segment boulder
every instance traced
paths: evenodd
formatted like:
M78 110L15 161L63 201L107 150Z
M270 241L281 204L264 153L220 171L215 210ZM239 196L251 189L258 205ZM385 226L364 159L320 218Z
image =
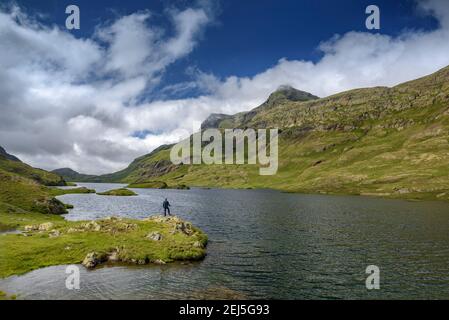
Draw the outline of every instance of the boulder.
M59 230L52 230L54 231L50 232L49 237L51 238L55 238L60 236L61 234Z
M153 232L149 233L146 237L148 239L155 241L160 241L162 240L162 236L161 233L157 232Z
M120 260L119 255L119 251L117 250L109 254L108 259L108 261L113 262L119 262Z
M184 234L189 236L193 234L194 232L190 223L182 222L183 221L179 222L178 222L175 224L173 232L174 234L179 232L184 233Z
M89 269L93 269L94 268L99 264L103 262L104 260L102 256L95 252L92 252L87 254L82 263L82 265Z

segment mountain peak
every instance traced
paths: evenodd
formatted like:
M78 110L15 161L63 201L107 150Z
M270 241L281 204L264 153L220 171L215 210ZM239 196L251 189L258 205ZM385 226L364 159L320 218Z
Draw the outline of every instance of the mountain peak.
M231 115L221 114L216 113L212 113L201 125L201 127L203 130L213 128L219 128L221 122L228 119L231 119L232 117Z
M6 159L17 162L21 162L21 160L14 156L6 152L6 150L2 147L0 145L0 157L6 158Z
M271 94L266 103L272 105L277 103L282 100L299 101L306 101L319 99L319 97L313 95L307 92L296 89L289 85L281 85L278 89Z

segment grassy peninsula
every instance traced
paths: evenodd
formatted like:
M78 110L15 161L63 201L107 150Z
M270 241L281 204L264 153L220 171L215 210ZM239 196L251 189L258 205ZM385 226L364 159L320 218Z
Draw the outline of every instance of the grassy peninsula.
M116 189L107 191L105 192L97 193L98 195L107 196L136 196L138 195L134 192L128 189L124 188L119 188L121 189Z
M11 160L0 154L0 278L22 274L43 267L64 264L84 264L88 269L104 263L161 264L186 260L190 261L203 259L206 253L207 236L191 224L176 217L165 218L156 216L143 220L135 220L112 217L97 221L66 221L61 215L67 212L69 206L54 197L65 194L84 194L95 193L95 190L82 187L63 190L47 186L58 184L65 185L65 181L58 175L30 167L19 160ZM11 168L21 168L21 170L8 170ZM42 181L47 181L49 185L44 185ZM14 233L4 233L7 231L17 231Z

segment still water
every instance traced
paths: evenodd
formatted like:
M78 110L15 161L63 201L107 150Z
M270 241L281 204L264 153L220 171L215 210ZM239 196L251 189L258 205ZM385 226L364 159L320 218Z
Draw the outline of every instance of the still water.
M65 217L70 220L90 220L114 215L139 219L161 213L162 202L166 196L171 203L173 213L192 222L206 232L210 240L207 259L199 263L138 267L106 267L89 272L81 266L81 291L72 291L65 289L65 266L57 266L34 271L23 276L0 280L1 290L17 294L26 299L176 299L233 298L254 299L381 299L430 298L449 299L449 204L442 202L413 202L363 197L288 194L269 190L221 190L215 189L167 190L133 189L139 197L102 197L94 194L61 196L61 200L76 207ZM365 270L370 264L380 267L380 290L367 291ZM116 184L99 184L79 183L100 192L123 186Z

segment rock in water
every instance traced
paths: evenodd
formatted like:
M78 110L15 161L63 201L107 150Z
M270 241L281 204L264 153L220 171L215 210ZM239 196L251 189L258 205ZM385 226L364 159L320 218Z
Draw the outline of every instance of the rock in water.
M91 269L95 268L98 264L102 262L102 260L99 255L99 254L95 252L90 252L92 253L88 253L82 263L82 265L89 269Z

